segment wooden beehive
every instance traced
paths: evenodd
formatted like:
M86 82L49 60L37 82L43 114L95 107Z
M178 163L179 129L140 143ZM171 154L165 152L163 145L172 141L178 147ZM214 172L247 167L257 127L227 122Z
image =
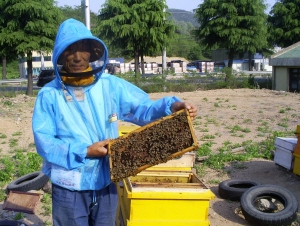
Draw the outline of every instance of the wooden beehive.
M110 141L108 145L108 153L110 156L110 175L112 181L118 181L124 178L135 175L145 169L154 165L166 162L169 160L182 155L187 152L195 150L198 146L197 140L195 135L190 117L187 110L184 109L139 128L123 136Z

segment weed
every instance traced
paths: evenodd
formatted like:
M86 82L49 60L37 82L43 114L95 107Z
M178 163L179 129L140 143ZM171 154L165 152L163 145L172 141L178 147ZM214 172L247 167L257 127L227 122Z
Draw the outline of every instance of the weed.
M11 107L13 104L11 101L7 100L6 101L5 100L3 104L9 107Z
M212 152L211 148L213 143L211 142L206 142L200 146L197 151L197 155L200 156L207 156L212 153Z
M248 128L244 128L243 130L242 128L242 132L246 133L250 133L252 131Z
M201 125L201 122L197 121L194 120L193 123L193 125Z
M239 125L235 125L234 127L233 125L233 129L232 127L230 131L232 133L236 133L238 131L242 131L242 129Z
M211 184L219 184L221 181L217 179L214 179L207 181Z
M279 112L280 113L285 113L285 110L284 109L280 109Z
M11 135L13 136L21 136L22 134L22 132L16 132Z
M286 128L288 128L288 124L283 122L280 122L276 125Z
M269 128L267 127L258 127L257 131L258 130L260 132L264 133L268 133L269 132Z
M243 123L248 124L252 123L252 120L250 119L245 119L243 122Z
M24 218L26 216L22 215L24 214L20 212L16 214L13 219L16 220L20 220Z
M15 170L14 164L9 156L5 156L0 159L0 162L2 166L0 172L0 181L5 182L11 181L13 178Z
M0 202L3 202L6 198L6 193L4 189L0 189Z
M7 135L3 134L0 134L0 138L2 139L7 138Z
M208 128L203 128L203 127L198 130L201 132L209 132Z
M9 147L14 147L18 145L18 140L16 139L10 139L9 142Z
M215 137L216 136L207 134L203 136L202 136L201 140L206 140L215 139Z
M203 177L205 175L205 171L206 167L205 164L200 164L202 165L197 165L195 166L196 172L198 176Z

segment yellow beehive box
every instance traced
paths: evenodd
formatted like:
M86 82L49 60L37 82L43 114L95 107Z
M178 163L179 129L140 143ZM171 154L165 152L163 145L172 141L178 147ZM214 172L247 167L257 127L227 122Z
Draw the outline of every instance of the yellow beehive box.
M155 171L143 171L135 176L124 179L117 184L119 196L119 205L117 222L117 226L151 226L155 225L166 226L209 226L208 212L209 208L210 200L216 197L200 180L193 172Z
M160 164L183 155L185 153L190 152L198 148L198 145L190 117L188 111L185 109L155 121L145 126L136 129L117 138L110 141L108 145L108 153L110 156L110 172L112 181L119 181L124 178L135 175L140 172L152 166Z
M298 174L296 175L300 175L300 154L295 154L295 153L293 154L295 158L294 160L293 169L293 173Z

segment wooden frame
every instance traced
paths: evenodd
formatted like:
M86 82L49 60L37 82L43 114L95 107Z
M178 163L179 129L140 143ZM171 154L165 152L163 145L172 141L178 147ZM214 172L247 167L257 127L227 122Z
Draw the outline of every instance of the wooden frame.
M151 166L166 162L176 157L183 155L184 153L192 151L198 148L198 144L190 117L188 111L185 109L155 121L137 129L129 133L110 141L108 145L108 153L110 156L110 163L111 181L118 181L124 178L135 175Z

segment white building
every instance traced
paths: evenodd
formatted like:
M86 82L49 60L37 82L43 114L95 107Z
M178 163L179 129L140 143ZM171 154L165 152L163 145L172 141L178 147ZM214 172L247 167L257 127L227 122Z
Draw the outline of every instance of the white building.
M32 70L33 76L38 76L39 72L43 69L53 69L52 58L52 54L41 51L33 51L32 54ZM27 63L26 54L25 57L21 58L19 58L19 66L20 78L26 78L28 73L27 72Z

